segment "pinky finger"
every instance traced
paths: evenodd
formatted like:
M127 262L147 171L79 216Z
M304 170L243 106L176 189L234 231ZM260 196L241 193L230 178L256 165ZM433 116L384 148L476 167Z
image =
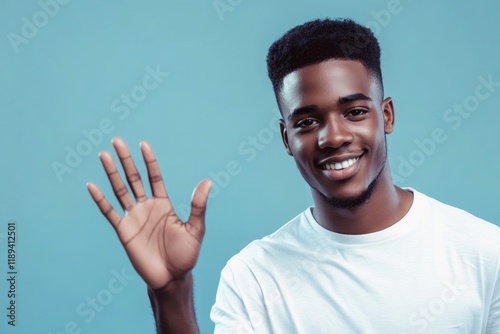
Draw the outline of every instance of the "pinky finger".
M99 208L102 213L112 225L115 229L118 226L121 220L121 217L112 206L101 191L95 184L91 183L87 183L87 188L91 196Z

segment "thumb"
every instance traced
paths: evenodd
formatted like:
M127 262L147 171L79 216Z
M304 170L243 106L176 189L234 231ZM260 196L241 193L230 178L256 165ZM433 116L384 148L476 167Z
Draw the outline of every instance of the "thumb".
M213 182L209 179L204 179L198 184L193 193L191 204L191 211L187 223L188 224L197 231L201 232L201 236L203 236L205 231L205 215L208 198L209 193Z

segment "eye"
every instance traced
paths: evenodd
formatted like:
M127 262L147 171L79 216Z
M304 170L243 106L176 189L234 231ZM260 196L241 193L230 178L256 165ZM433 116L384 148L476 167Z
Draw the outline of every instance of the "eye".
M307 118L302 120L301 120L297 122L295 126L298 127L302 128L314 125L316 122L317 121L311 118Z
M361 116L369 112L367 111L369 110L358 108L348 111L347 116L357 117Z

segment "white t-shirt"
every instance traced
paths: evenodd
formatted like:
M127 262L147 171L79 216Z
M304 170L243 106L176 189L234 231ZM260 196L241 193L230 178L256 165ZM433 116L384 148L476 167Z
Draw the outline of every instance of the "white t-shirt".
M315 221L309 208L272 234L250 244L228 261L222 272L215 304L212 309L211 317L215 324L217 334L240 333L314 334L331 333L350 334L381 333L385 334L426 333L447 334L451 333L500 334L500 228L461 210L439 202L413 189L414 200L410 210L399 222L381 231L362 235L345 235L326 230Z

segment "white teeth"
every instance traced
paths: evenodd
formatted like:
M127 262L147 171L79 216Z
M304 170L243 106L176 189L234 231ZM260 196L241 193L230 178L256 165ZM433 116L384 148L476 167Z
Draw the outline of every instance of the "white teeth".
M323 165L323 169L330 170L332 169L339 170L352 166L359 158L352 158L354 159L349 159L341 162L328 164Z

